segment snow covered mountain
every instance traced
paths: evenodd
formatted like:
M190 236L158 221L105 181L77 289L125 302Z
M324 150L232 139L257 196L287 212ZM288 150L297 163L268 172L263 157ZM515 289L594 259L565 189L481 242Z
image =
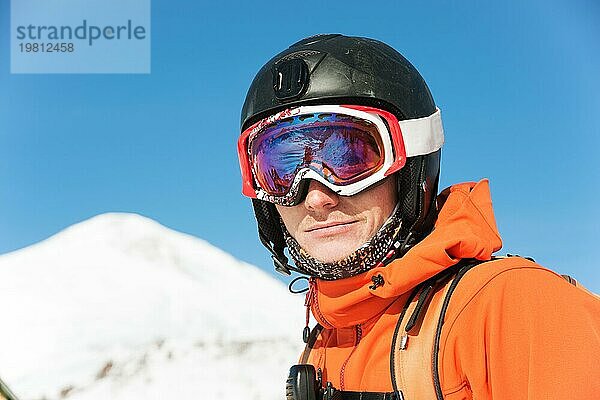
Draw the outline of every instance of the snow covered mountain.
M72 226L44 241L29 247L0 256L0 307L2 315L0 333L0 375L22 399L56 399L65 398L77 400L116 399L283 399L288 366L296 362L301 346L301 331L304 323L302 298L288 293L285 286L254 266L241 262L200 239L171 230L150 219L135 214L111 213L101 215Z

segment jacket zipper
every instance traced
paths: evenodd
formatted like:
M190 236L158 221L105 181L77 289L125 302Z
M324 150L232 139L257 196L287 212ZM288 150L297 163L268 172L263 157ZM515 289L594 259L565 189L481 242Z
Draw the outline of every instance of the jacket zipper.
M344 380L345 370L347 365L349 361L356 349L362 338L362 329L361 325L356 325L355 330L356 328L356 339L354 348L351 351L347 358L344 362L341 368L340 373L340 390L345 390L345 384Z
M308 318L309 316L308 311L312 308L312 309L316 315L314 316L321 320L317 322L319 322L326 328L332 329L333 325L327 321L327 320L320 310L318 302L317 285L316 279L312 276L309 280L309 290L307 293L305 301L305 305L307 308L307 327L308 325ZM310 307L314 305L314 307Z
M307 293L305 300L305 305L307 308L307 313L311 308L325 328L334 329L332 324L328 322L324 315L321 313L318 302L317 284L316 279L311 277L309 280L309 290ZM346 367L362 338L362 328L360 324L355 326L356 332L356 339L354 348L351 351L347 358L344 362L340 371L340 390L345 390L344 376ZM307 315L307 327L308 325L308 313Z

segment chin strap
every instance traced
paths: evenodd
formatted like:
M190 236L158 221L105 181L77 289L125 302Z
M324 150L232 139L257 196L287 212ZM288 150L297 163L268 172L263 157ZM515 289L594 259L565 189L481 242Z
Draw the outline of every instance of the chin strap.
M263 245L268 249L271 254L272 262L273 260L275 270L280 273L284 275L291 275L290 269L294 269L288 264L288 260L283 251L283 248L279 249L276 249L274 244L269 240L263 234L259 232L259 237Z
M290 276L292 271L302 274L306 274L305 272L298 269L290 265L287 258L284 253L284 248L278 248L265 237L261 234L259 234L260 239L263 245L268 249L271 254L271 258L273 262L275 270L285 276Z

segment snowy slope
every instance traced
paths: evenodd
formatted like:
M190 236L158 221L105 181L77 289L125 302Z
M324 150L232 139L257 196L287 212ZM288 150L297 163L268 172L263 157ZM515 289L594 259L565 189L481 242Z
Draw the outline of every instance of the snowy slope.
M285 286L257 268L239 261L200 239L173 231L151 220L135 214L110 213L101 215L75 225L40 243L0 257L0 306L2 310L2 328L0 332L0 376L24 399L196 399L283 399L286 371L297 359L303 322L302 299L288 293Z

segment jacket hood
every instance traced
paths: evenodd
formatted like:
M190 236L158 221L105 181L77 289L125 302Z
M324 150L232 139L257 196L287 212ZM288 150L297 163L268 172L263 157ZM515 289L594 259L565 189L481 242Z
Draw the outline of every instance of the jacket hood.
M457 263L464 258L474 258L480 260L489 260L494 252L498 251L503 245L498 232L493 211L488 180L484 179L477 183L470 182L454 185L446 189L438 196L437 203L439 214L433 231L404 255L384 267L376 268L354 277L334 281L314 280L315 301L311 302L312 313L320 324L329 328L341 328L361 324L379 315L399 296L408 292L422 282ZM381 275L384 282L382 286L370 288L373 284L372 279L376 275Z

